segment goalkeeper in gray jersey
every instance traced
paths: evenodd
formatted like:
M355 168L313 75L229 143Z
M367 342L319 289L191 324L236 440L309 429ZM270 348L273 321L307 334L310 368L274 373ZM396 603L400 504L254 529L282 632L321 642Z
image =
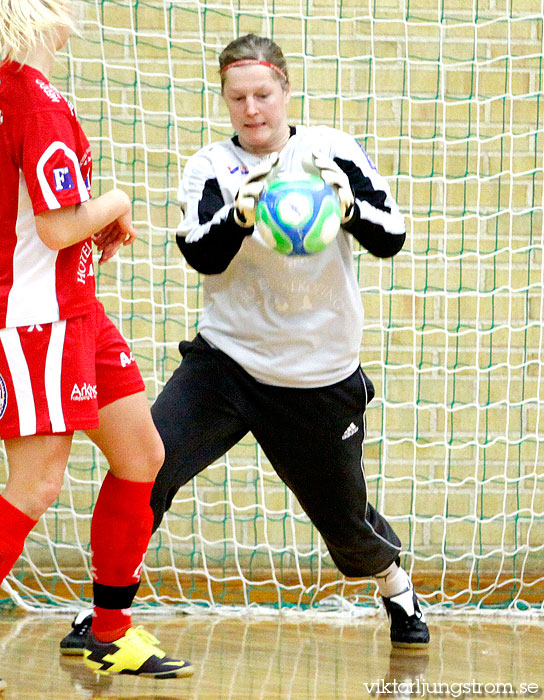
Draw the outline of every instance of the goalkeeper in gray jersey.
M344 132L326 127L289 126L287 116L290 88L287 66L281 49L269 39L249 34L230 43L219 56L222 92L236 136L203 148L186 162L179 196L182 215L176 240L186 261L203 275L205 306L194 341L179 343L183 360L155 402L151 413L165 446L166 460L156 480L151 499L156 529L179 488L252 432L279 476L292 491L321 534L338 569L348 577L375 577L391 624L392 645L415 648L429 644L429 634L408 574L398 565L401 544L393 529L368 501L362 458L366 407L375 393L372 384L359 365L363 318L360 290L353 266L353 238L373 255L385 259L398 253L405 240L405 223L388 185L358 143ZM337 237L320 253L309 256L284 256L270 248L255 227L256 204L266 184L278 176L310 173L320 175L339 195L342 223ZM62 644L74 652L86 622L79 620Z

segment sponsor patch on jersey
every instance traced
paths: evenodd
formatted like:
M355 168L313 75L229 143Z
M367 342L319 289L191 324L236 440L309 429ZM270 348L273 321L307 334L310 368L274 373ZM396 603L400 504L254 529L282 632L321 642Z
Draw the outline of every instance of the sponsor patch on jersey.
M7 407L8 399L8 394L5 381L2 375L0 373L0 420L4 414Z
M128 356L126 352L121 352L120 355L120 363L123 368L131 364L136 361L135 360L134 356L132 352L130 352Z
M53 174L55 185L56 191L61 191L74 189L75 186L68 166L59 168L53 169Z
M62 99L61 95L50 83L42 81L41 79L36 79L36 83L40 88L52 102L56 103L60 103Z
M249 172L247 167L243 165L240 166L238 165L234 166L227 166L230 174L234 174L238 172L239 172L244 175L248 174L248 172Z
M92 268L92 247L86 240L81 249L79 263L78 261L77 275L76 279L78 283L86 285L86 278L94 276L94 271Z

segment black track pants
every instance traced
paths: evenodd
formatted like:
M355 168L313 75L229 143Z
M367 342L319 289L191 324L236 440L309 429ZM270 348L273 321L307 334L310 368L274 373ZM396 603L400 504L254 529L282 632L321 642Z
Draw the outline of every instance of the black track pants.
M399 556L400 541L387 521L368 503L362 459L362 445L364 434L364 411L373 394L372 384L360 369L343 381L326 387L306 389L277 387L259 383L225 354L210 346L198 335L193 342L182 342L180 346L184 359L158 397L152 409L152 415L165 446L166 458L156 480L151 499L156 529L179 488L225 453L251 431L261 446L278 475L292 491L324 539L334 561L343 574L354 577L373 575L385 569Z

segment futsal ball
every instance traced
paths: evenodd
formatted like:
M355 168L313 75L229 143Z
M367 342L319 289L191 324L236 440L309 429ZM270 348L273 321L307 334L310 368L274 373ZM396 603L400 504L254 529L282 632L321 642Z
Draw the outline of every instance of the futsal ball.
M311 174L280 178L268 185L258 202L256 210L256 225L264 240L268 246L284 255L307 255L316 253L325 249L337 235L341 221L339 200L333 189L320 178Z

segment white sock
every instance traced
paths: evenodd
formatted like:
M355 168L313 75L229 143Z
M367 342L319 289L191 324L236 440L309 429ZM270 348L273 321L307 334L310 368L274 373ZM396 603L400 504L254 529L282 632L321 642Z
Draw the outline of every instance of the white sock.
M394 562L387 569L375 575L380 594L385 597L390 598L403 592L411 588L411 582L407 573Z

